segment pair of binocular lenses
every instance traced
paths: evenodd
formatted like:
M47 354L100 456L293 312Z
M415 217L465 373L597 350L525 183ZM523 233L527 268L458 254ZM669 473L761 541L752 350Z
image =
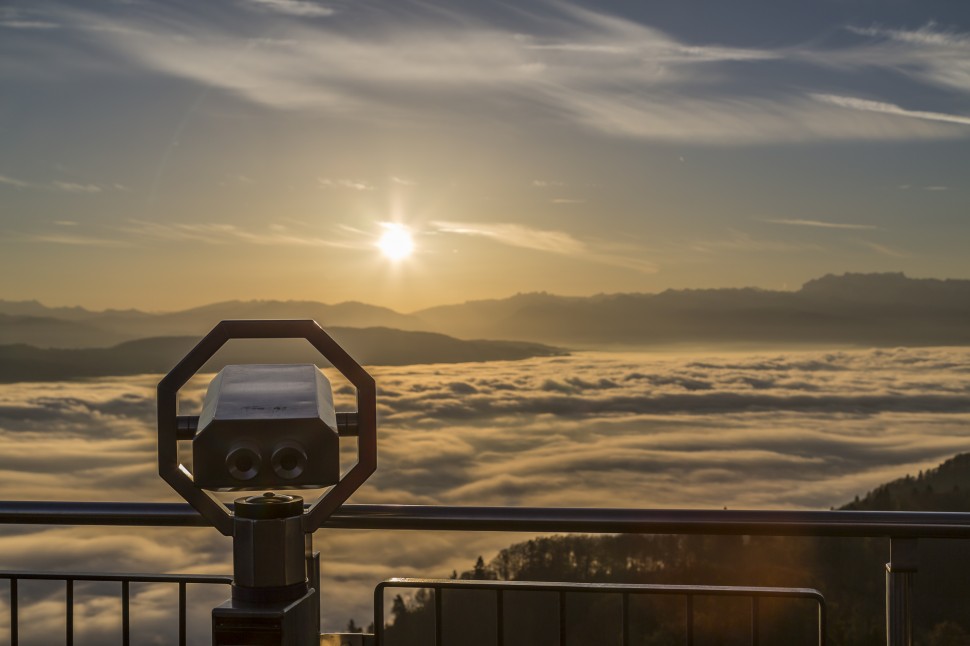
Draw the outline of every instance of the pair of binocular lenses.
M293 480L299 478L303 473L307 464L307 454L301 445L295 442L285 442L274 448L270 461L270 466L278 478L285 480ZM244 482L254 479L260 472L263 460L261 454L254 447L246 446L241 446L231 450L226 459L226 466L229 473L234 479Z

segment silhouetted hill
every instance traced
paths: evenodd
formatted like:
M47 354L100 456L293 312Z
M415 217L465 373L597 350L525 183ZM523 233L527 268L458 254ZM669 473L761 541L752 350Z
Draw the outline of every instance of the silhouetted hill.
M100 328L83 321L73 320L66 320L49 317L29 315L14 315L0 314L0 344L26 344L42 347L78 347L105 346L115 344L130 337Z
M150 314L133 310L93 312L79 308L47 308L35 302L0 302L0 313L13 317L34 316L38 324L36 332L11 320L0 319L0 342L25 343L45 347L96 347L138 338L165 336L201 336L220 320L240 318L313 318L326 327L385 327L413 331L431 331L466 339L488 338L587 347L616 345L655 346L670 344L734 344L960 345L970 343L970 280L909 279L902 274L848 274L814 279L795 292L761 290L756 288L672 290L657 293L604 294L587 297L567 297L539 293L435 307L408 314L353 301L334 305L307 301L229 301L177 312ZM73 334L51 321L72 322L79 326ZM44 343L40 325L51 328L51 338Z
M804 297L832 301L840 300L855 304L871 304L896 305L903 303L933 308L948 303L965 309L968 305L967 297L970 292L970 281L947 279L914 279L906 277L903 273L853 274L838 276L829 274L820 278L811 280L804 284L799 293Z
M79 378L167 372L198 342L198 336L150 338L132 341L108 348L46 349L21 344L0 346L0 382L40 380L61 380ZM510 360L562 354L562 350L538 344L501 341L465 341L434 333L401 331L384 328L330 328L329 332L356 360L365 365L404 365L424 363L444 363ZM324 363L322 357L303 340L275 340L270 342L239 340L225 346L204 369L215 370L228 363Z
M346 302L331 305L312 301L229 301L178 312L154 315L148 329L156 330L158 334L200 335L205 333L221 320L234 319L283 319L294 318L315 320L326 328L336 327L359 328L382 327L403 330L419 330L426 326L412 316L398 313L391 309L358 302Z
M874 646L885 644L885 593L884 564L888 559L887 539L825 539L751 536L569 535L537 538L506 547L488 562L482 559L458 577L468 579L813 587L822 591L828 603L830 645ZM970 643L970 616L967 612L967 583L970 578L970 547L961 541L922 539L919 544L919 571L915 596L914 631L922 646L964 646ZM842 508L863 510L970 511L970 454L961 454L926 472L891 481ZM631 644L663 646L685 642L683 599L656 597L631 606ZM793 645L815 643L813 609L793 602L763 602L760 607L762 626L761 643ZM429 643L433 633L433 596L426 594L409 599L399 598L392 603L388 643L403 646ZM750 606L725 602L695 607L695 639L700 643L733 643L730 636L748 636ZM557 604L515 593L517 611L506 619L506 630L526 643L542 643L558 636ZM587 603L570 605L569 643L604 643L604 635L618 634L616 604L591 596ZM452 594L444 630L460 631L462 627L488 624L496 611L492 598L478 597L463 604ZM462 643L468 646L491 644L487 630L468 631Z
M398 313L390 309L356 302L346 302L333 305L309 301L227 301L182 311L166 313L148 313L135 310L110 310L94 312L80 308L47 308L34 301L18 302L0 301L0 316L6 314L15 317L32 316L37 326L36 332L0 317L0 343L25 343L42 347L102 347L137 338L169 336L202 336L223 319L314 319L326 328L339 327L387 327L404 330L418 330L428 327L412 316ZM45 326L51 330L50 337L44 337L42 330ZM78 327L72 334L68 330L68 322Z
M970 512L970 453L958 455L943 463L936 468L921 472L915 476L909 475L880 486L860 498L841 507L848 510L937 511Z
M8 301L0 299L0 313L15 316L23 316L46 317L72 321L81 321L104 316L121 316L140 317L151 316L149 314L132 309L126 310L117 310L93 311L79 306L67 307L48 307L35 300L25 301Z
M796 293L755 289L668 290L658 294L611 294L580 298L525 293L507 299L472 302L426 309L414 313L434 329L461 337L515 338L571 345L706 343L832 343L874 345L953 345L970 343L970 280L910 279L901 274L849 274L812 280Z

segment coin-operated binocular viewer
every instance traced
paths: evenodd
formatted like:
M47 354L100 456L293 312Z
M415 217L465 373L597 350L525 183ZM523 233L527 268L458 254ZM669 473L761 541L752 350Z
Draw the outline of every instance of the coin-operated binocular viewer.
M212 611L212 642L215 646L244 645L315 646L319 643L319 564L312 550L312 534L376 469L376 390L373 378L312 320L266 321L222 321L158 384L158 455L160 476L222 534L233 537L233 572L232 598ZM178 416L178 392L229 339L304 338L357 388L357 412L335 412L329 380L315 365L228 365L210 382L200 417ZM339 435L357 435L358 461L342 479L340 475ZM328 488L327 492L307 507L301 496L275 493L282 490ZM192 473L179 462L178 441L192 441ZM236 499L231 510L215 494L236 491L265 492Z

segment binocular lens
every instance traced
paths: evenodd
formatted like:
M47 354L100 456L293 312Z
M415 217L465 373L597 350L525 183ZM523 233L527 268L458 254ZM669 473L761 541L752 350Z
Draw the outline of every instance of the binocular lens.
M231 451L226 459L226 465L229 472L232 477L238 480L245 481L251 480L258 474L261 460L259 454L251 448L245 447L240 447Z
M307 462L307 454L299 444L293 442L289 442L277 448L274 452L272 458L272 467L278 477L289 480L297 478L302 474L305 469Z

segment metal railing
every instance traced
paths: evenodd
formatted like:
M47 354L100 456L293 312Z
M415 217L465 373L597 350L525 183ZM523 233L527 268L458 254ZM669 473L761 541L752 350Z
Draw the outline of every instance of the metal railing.
M178 637L180 646L185 646L187 635L186 608L187 584L231 584L233 577L221 575L167 574L91 573L76 572L68 573L20 572L22 571L0 570L0 579L9 580L10 636L11 646L17 646L19 642L19 581L28 580L65 581L65 612L66 622L65 643L69 646L74 644L74 582L113 582L120 583L122 644L128 646L131 642L130 617L130 583L178 583Z
M439 530L460 531L550 532L837 537L880 537L890 539L890 553L886 569L886 612L888 646L907 646L912 643L913 576L917 568L913 556L919 539L970 539L970 514L953 512L679 510L502 507L469 507L386 505L344 505L325 522L323 529ZM101 503L0 501L0 524L140 526L207 526L207 522L192 507L183 503Z
M370 529L393 530L612 533L842 537L929 538L970 539L970 513L953 512L725 510L440 506L366 504L345 504L324 523L323 529ZM9 524L186 527L209 526L203 517L186 503L0 501L0 525Z
M497 646L505 646L505 626L504 595L510 592L548 592L557 594L558 616L558 644L567 646L566 605L566 594L618 594L621 598L620 636L622 646L631 644L631 633L629 601L631 595L671 595L683 598L685 613L685 634L687 646L694 646L694 598L698 596L733 597L747 598L751 600L751 646L759 645L760 619L760 600L766 598L792 598L813 600L818 606L818 645L824 646L826 642L826 611L824 597L817 590L802 588L641 584L620 584L500 581L399 578L380 583L374 591L374 622L377 646L384 645L384 592L391 588L430 589L434 591L434 646L444 646L442 591L447 589L456 590L486 590L495 592L496 608L495 615Z

